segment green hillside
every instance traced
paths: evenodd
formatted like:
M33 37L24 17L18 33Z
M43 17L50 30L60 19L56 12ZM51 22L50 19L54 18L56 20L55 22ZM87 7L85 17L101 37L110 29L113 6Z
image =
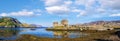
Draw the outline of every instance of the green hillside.
M10 17L0 17L0 27L20 27L21 21L20 23L17 19Z

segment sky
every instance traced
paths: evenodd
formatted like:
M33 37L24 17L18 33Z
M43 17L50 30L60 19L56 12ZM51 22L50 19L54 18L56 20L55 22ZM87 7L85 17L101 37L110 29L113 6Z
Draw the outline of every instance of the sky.
M24 23L33 24L38 24L44 26L52 26L52 24L54 21L58 21L59 22L63 19L67 19L69 22L69 24L76 24L85 23L93 21L104 20L120 20L120 0L0 0L0 17L7 16L17 18L20 22Z

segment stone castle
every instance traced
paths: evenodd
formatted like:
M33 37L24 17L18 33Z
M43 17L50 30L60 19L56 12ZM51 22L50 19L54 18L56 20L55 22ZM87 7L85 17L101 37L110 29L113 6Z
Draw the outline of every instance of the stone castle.
M68 27L68 20L64 19L64 21L63 19L59 25L59 22L53 22L53 27L61 26L66 27Z

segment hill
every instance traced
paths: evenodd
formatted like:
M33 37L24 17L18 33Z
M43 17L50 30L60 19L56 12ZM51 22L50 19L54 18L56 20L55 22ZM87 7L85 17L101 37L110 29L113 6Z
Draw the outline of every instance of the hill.
M21 22L16 19L17 18L7 17L0 17L0 27L20 27L21 26Z
M105 27L109 27L116 28L120 28L120 20L116 20L112 21L96 21L88 23L82 24L84 25L91 26L95 25L93 26L99 25Z

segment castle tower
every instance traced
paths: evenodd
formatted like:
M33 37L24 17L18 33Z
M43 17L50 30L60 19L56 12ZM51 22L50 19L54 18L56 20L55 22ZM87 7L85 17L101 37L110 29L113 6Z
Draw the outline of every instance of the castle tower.
M61 21L61 23L64 27L68 27L68 20L65 19Z
M53 22L53 26L55 27L59 25L58 22Z

